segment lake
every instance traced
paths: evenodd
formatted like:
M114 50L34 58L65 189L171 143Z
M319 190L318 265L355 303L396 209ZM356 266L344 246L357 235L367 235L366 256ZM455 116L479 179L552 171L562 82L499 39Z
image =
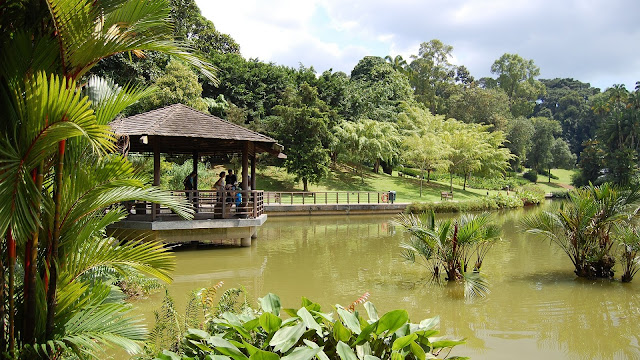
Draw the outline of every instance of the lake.
M178 311L183 311L188 295L192 290L225 281L222 290L234 287L245 287L251 302L269 292L279 295L284 307L299 308L302 295L321 304L326 312L335 304L347 306L366 292L380 313L400 308L408 310L413 323L439 314L441 318L440 333L453 338L467 338L467 344L456 347L452 355L468 356L474 359L640 359L640 276L628 285L618 281L577 279L568 257L562 251L545 240L523 232L518 226L519 218L531 211L541 211L538 207L493 214L495 221L503 227L502 241L493 247L485 259L482 270L489 282L491 291L486 298L464 299L456 286L440 286L431 282L429 270L417 264L406 263L400 255L400 243L409 239L401 228L393 225L393 216L362 216L269 218L259 231L258 237L250 248L220 248L202 247L176 250L177 264L173 283L167 287L176 302ZM133 303L151 319L163 296L162 292Z

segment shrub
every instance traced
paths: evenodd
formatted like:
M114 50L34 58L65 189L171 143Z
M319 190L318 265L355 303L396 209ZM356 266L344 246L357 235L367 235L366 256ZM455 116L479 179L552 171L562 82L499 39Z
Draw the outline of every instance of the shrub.
M538 173L534 170L529 170L523 174L523 177L531 182L537 182L538 177Z

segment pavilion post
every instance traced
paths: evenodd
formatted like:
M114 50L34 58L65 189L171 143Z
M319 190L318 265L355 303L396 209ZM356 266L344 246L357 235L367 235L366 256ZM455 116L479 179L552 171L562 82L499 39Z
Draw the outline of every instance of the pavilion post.
M198 212L199 206L199 201L198 182L198 171L199 155L198 151L193 151L192 156L192 160L193 164L192 169L195 174L195 176L193 180L193 191L190 195L191 198L196 212Z
M251 156L250 158L251 162L251 179L250 184L251 190L255 190L256 188L256 158L255 151Z
M242 190L244 191L248 190L248 172L249 150L249 142L245 141L243 148L242 155ZM246 204L248 199L246 193L243 193L242 200L242 204Z
M160 186L160 170L161 166L160 161L160 152L159 147L158 140L155 136L153 139L154 171L154 177L153 186ZM151 210L152 220L155 220L157 215L157 204L152 202L151 206Z

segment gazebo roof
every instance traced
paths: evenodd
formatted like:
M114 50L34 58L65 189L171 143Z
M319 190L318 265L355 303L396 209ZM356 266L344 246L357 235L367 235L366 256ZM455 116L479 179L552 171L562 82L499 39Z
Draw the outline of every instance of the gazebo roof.
M267 152L278 155L283 148L274 139L212 115L206 114L182 104L176 104L128 117L116 119L109 124L117 135L126 135L130 137L131 151L153 151L154 140L160 151L172 153L191 153L196 150L202 154L240 153L247 142L253 143L255 152Z

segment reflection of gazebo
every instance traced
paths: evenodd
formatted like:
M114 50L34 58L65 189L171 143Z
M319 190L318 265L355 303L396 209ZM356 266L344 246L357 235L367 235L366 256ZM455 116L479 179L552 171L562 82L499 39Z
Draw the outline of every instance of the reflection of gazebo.
M197 173L197 167L200 157L230 154L242 154L241 191L233 191L199 190L196 182L194 191L177 190L173 193L185 195L192 200L196 209L196 219L241 217L242 218L256 218L262 214L262 192L255 189L256 154L264 152L283 157L282 151L283 147L271 138L214 116L200 112L182 104L175 104L141 114L113 121L110 126L117 135L128 136L128 152L153 153L154 161L154 185L160 185L160 154L188 154L193 156L193 170ZM169 217L171 212L154 204L138 204L129 218L142 218L141 215L152 220Z

